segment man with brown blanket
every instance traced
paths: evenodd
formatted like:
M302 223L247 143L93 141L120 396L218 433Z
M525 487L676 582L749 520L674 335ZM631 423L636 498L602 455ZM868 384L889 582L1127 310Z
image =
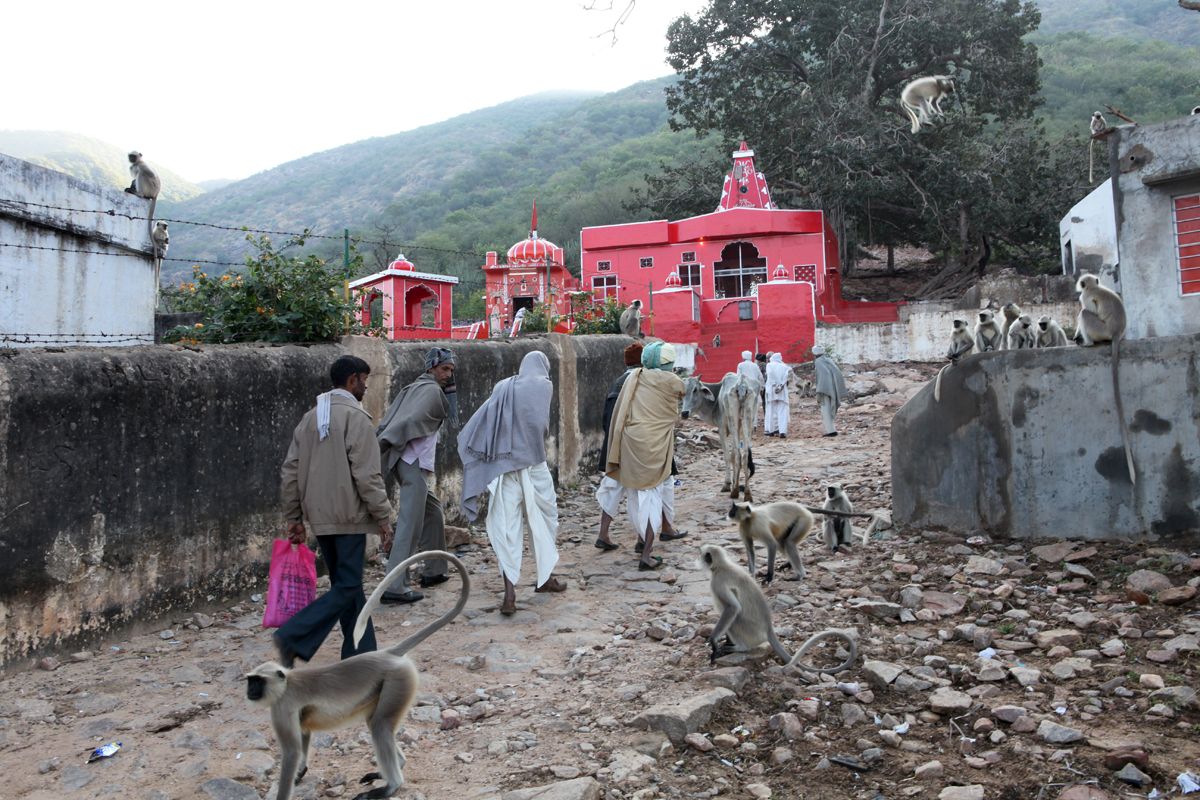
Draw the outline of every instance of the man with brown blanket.
M402 389L392 403L376 431L384 467L392 472L398 484L399 505L395 539L389 554L388 571L417 552L445 549L444 513L441 502L431 489L430 480L433 474L438 430L448 416L453 424L458 422L453 352L435 346L426 354L424 374ZM424 595L411 589L409 573L406 569L382 598L383 603L410 603L423 599ZM430 559L425 562L421 583L424 589L447 581L448 564L444 559Z
M558 520L554 483L546 461L545 438L548 432L553 385L549 377L549 360L544 353L536 351L525 354L518 375L499 381L490 397L475 413L458 437L458 448L463 467L462 512L472 521L478 517L478 498L487 490L491 494L485 526L505 584L501 613L508 616L516 613L515 586L520 579L525 527L529 527L531 547L536 565L536 592L562 592L567 587L552 575L559 558L556 543Z
M678 404L685 394L684 382L671 372L675 358L673 346L662 342L655 342L642 350L642 368L630 374L621 390L612 418L605 473L628 490L627 503L631 523L639 535L644 531L645 537L639 570L653 570L662 565L662 559L652 555L655 534L661 529L665 505L665 493L673 491L672 466L675 424L678 414Z

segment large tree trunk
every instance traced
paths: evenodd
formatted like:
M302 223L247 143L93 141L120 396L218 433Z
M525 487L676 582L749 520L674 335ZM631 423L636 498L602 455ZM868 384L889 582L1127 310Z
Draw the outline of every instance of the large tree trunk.
M890 278L896 275L895 262L894 244L888 242L887 247L887 273Z

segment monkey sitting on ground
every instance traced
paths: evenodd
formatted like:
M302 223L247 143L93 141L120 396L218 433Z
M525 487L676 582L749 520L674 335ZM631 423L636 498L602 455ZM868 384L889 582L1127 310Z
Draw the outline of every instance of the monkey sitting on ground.
M950 362L939 371L935 381L935 402L940 402L940 390L943 373L957 363L959 359L969 354L974 347L975 341L966 321L959 319L954 319L953 324L951 343L946 356Z
M836 552L842 547L852 548L853 531L851 518L830 516L825 520L823 533L825 543L832 552ZM849 499L840 483L833 483L826 487L827 497L823 505L824 511L835 511L849 514L854 511L853 505ZM873 522L863 536L864 547L874 525Z
M1009 349L1009 337L1011 328L1020 316L1022 312L1019 306L1011 302L1002 307L1002 312L1005 320L1002 331L1002 335L1000 345L997 349Z
M901 106L911 119L912 124L911 133L918 133L922 124L930 124L933 115L944 116L940 103L942 99L954 93L955 88L953 79L943 75L939 75L915 79L906 85L901 94Z
M384 650L360 654L330 665L290 669L269 661L247 674L247 698L253 703L271 707L271 724L281 751L278 800L290 800L293 787L305 774L311 732L339 730L364 719L368 721L379 772L365 775L360 783L369 783L382 777L388 784L359 794L352 800L376 800L393 796L403 784L402 767L407 762L394 737L413 704L418 691L418 670L405 653L455 618L465 608L471 588L467 569L455 555L441 550L417 553L390 571L361 610L354 632L355 646L361 640L370 616L388 585L412 564L429 558L442 558L454 564L463 582L458 602L449 612L398 644Z
M719 657L734 652L747 652L769 642L776 655L787 664L809 672L834 674L850 667L857 660L857 647L853 639L842 631L826 630L811 636L791 657L783 647L774 630L771 613L765 597L752 576L733 561L723 547L708 543L699 549L698 567L710 571L710 592L719 618L709 639L711 649L710 664ZM815 668L800 663L800 659L817 643L826 638L841 639L850 655L844 663L834 668Z
M989 310L982 310L979 315L979 321L975 327L975 345L977 350L982 353L1001 349L1002 332L995 320L994 313Z
M128 155L130 166L129 170L133 180L129 188L123 191L151 200L148 226L153 236L153 221L156 204L156 199L161 190L161 181L157 173L149 164L144 161L141 152L131 151Z
M1080 293L1081 310L1078 318L1076 335L1082 346L1091 346L1097 343L1107 341L1111 342L1111 366L1116 409L1131 482L1136 484L1136 476L1120 389L1119 376L1119 343L1126 330L1127 318L1122 299L1116 292L1101 285L1096 275L1084 274L1079 278L1076 288Z
M768 550L768 567L764 585L769 585L774 581L776 552L782 547L795 574L790 580L799 581L806 575L797 547L811 532L814 522L814 513L841 517L863 517L872 519L872 524L868 528L863 541L873 532L877 519L876 515L868 513L851 513L804 506L798 503L783 501L756 506L746 503L733 503L726 518L738 522L740 536L746 551L750 574L756 574L754 541L762 543Z
M619 322L619 326L621 333L636 338L644 338L644 334L641 331L641 321L642 317L640 311L643 302L635 299L626 310L622 312Z
M1042 316L1037 325L1037 331L1034 345L1039 348L1059 347L1068 346L1068 341L1066 335L1061 326L1049 316Z
M1035 348L1036 336L1033 321L1031 316L1027 314L1022 314L1011 328L1008 339L1008 349L1012 350L1025 349L1031 349Z

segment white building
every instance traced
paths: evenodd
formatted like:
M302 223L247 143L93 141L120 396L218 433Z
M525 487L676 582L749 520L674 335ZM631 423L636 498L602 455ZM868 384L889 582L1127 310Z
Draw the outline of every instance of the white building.
M148 224L149 200L0 154L0 346L88 345L93 346L119 346L153 342L156 293L155 262Z
M1110 177L1072 208L1060 222L1060 234L1063 275L1077 275L1081 273L1088 273L1100 275L1103 283L1120 291L1120 278L1118 266L1117 230L1114 209L1112 181Z

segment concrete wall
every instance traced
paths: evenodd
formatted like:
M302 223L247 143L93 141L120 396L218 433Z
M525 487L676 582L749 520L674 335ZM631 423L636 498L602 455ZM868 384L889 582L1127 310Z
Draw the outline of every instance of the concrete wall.
M0 553L0 665L92 645L107 634L147 628L174 609L202 609L230 597L243 597L264 586L272 539L282 533L278 472L294 427L328 384L328 364L348 351L374 364L366 408L378 420L394 392L423 372L423 356L431 343L395 343L355 337L338 344L303 346L151 346L102 350L0 350ZM559 482L575 481L595 470L604 393L624 368L622 352L631 340L621 336L573 337L551 335L502 341L456 342L460 412L464 422L490 393L495 382L516 373L521 357L534 348L547 353L555 386L548 454ZM437 446L438 490L450 511L458 508L460 468L456 454L456 431L444 427Z
M1114 200L1118 234L1122 295L1130 318L1126 337L1135 339L1200 332L1200 295L1182 295L1173 219L1172 201L1175 197L1200 192L1200 114L1152 125L1120 127L1109 136L1111 173L1115 176Z
M1112 180L1110 177L1072 208L1060 222L1060 252L1063 262L1063 275L1076 276L1081 273L1090 273L1100 276L1104 284L1121 291L1118 263L1118 251ZM1102 152L1101 159L1107 154Z
M0 345L19 346L58 344L113 346L154 342L156 278L147 218L151 201L0 154L0 242L21 247L0 247ZM63 211L43 206L54 206L81 211Z
M977 309L956 308L953 302L915 303L900 307L900 321L893 323L861 323L833 325L817 322L816 341L827 347L833 347L844 363L863 363L875 361L899 362L910 361L936 362L944 360L954 319L967 319L973 326L977 319ZM1079 308L1076 301L1022 306L1023 311L1032 315L1036 321L1041 315L1049 315L1065 327L1072 327Z
M892 422L893 518L903 526L1024 539L1046 538L1180 540L1195 548L1200 527L1200 335L1124 341L1121 348L1122 392L1138 478L1136 486L1130 482L1113 402L1109 346L1073 347L972 355L944 374L941 403L934 403L932 382L899 410Z

